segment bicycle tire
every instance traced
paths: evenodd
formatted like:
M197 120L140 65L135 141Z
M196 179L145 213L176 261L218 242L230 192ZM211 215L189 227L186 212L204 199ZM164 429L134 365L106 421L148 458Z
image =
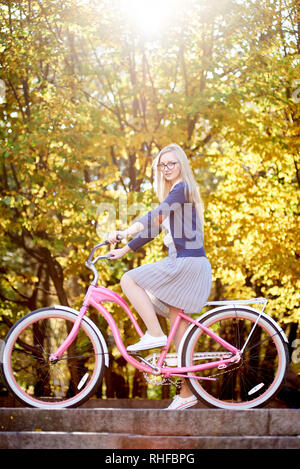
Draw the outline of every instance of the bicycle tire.
M204 315L198 322L210 328L241 351L246 338L256 321L257 323L253 333L245 349L240 363L230 364L223 370L214 368L197 374L207 378L213 378L215 381L193 379L188 377L196 373L187 373L187 382L192 392L203 402L210 407L226 409L247 409L264 406L276 396L284 382L288 371L289 361L288 349L279 327L265 315L259 317L259 312L243 307L231 307ZM204 333L197 326L193 326L188 334L182 347L181 362L183 366L190 366L195 364L192 356L197 351L209 351L203 348L204 344L209 343L212 351L227 352L224 348ZM234 323L236 328L235 335L230 327Z
M51 364L48 358L58 347L66 337L77 318L76 314L66 310L48 307L33 311L22 318L13 326L6 337L1 366L3 377L8 388L18 400L27 406L39 408L59 408L76 407L88 400L102 381L105 369L103 348L100 340L96 332L90 324L83 317L76 339L57 363Z

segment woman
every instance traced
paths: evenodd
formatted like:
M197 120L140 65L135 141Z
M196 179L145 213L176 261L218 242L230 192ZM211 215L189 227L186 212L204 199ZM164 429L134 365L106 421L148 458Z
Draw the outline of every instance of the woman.
M162 305L167 306L169 310L169 316L171 327L174 322L179 309L183 309L186 314L199 313L207 300L210 292L212 280L211 266L206 256L204 248L203 227L204 221L203 206L192 171L185 153L179 145L171 144L162 149L153 162L155 173L156 192L161 204L139 219L124 231L112 231L107 238L110 243L116 243L118 234L123 238L136 235L128 244L120 249L111 250L109 254L112 259L118 259L131 250L135 251L158 235L164 227L168 232L163 241L168 248L168 256L160 261L138 267L127 272L121 277L121 286L124 293L128 298L145 323L147 330L145 334L138 343L128 347L127 351L136 351L165 346L167 339L162 330L156 314L152 296ZM180 392L174 399L168 409L184 409L197 404L197 399L191 392L185 380L181 387ZM187 327L187 322L182 322L174 339L177 351L181 339Z

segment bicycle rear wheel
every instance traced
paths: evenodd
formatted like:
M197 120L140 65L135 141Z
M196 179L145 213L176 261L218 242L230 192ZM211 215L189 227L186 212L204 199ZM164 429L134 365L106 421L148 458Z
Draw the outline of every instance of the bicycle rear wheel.
M50 308L44 308L30 313L16 323L10 331L6 339L3 355L2 372L9 390L23 403L28 406L42 408L52 408L75 407L87 400L93 393L102 380L105 368L102 345L95 331L83 318L77 337L60 359L55 363L50 362L49 357L61 344L67 336L73 326L77 316L69 311Z
M221 337L241 351L245 345L241 360L236 363L229 364L223 369L214 368L197 373L196 375L215 379L215 381L208 381L189 378L188 384L193 393L202 401L212 407L232 409L247 409L266 405L278 392L286 376L289 362L287 345L282 336L278 327L264 315L259 318L259 313L246 308L230 308L207 315L199 322L212 330ZM201 352L213 352L219 354L229 352L217 342L208 336L198 327L194 326L186 338L182 351L182 366L190 366L216 360L216 358L201 360ZM196 373L188 373L189 376Z

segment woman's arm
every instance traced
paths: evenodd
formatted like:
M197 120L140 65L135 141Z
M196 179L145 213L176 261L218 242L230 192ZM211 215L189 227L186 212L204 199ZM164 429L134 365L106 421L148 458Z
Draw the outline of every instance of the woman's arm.
M134 236L143 230L144 230L144 225L140 222L135 222L135 223L127 228L128 229L123 230L123 235L125 238L129 236Z
M133 236L138 233L145 229L143 224L139 222L135 222L135 223L126 229L122 231L117 230L117 231L110 232L108 236L108 240L110 243L114 243L118 241L117 237L120 233L123 239L129 236ZM120 258L132 250L129 246L128 244L121 248L112 250L108 253L110 258L115 260Z
M119 233L124 239L128 236L133 236L136 234L141 233L128 243L129 249L135 251L140 247L152 240L162 231L161 225L164 219L169 215L171 210L176 210L184 203L188 201L185 195L185 182L180 182L174 186L164 201L155 208L137 220L133 225L122 231L114 231L109 234L108 239L109 243L115 243L118 241L117 236Z
M130 241L128 245L131 250L136 251L140 247L152 240L162 231L161 225L163 221L171 212L179 209L184 203L188 202L188 198L185 194L185 187L186 185L183 181L174 186L164 201L155 208L143 216L138 219L138 223L143 225L142 233Z
M141 222L135 222L134 224L124 230L117 230L110 232L107 238L107 239L111 244L119 242L118 235L121 235L121 239L126 238L129 236L134 236L138 233L145 229Z
M166 199L154 209L149 212L128 228L122 231L114 231L110 233L108 239L111 244L117 242L117 235L121 234L122 237L133 236L137 233L142 233L127 243L128 244L121 248L110 252L113 259L117 259L121 257L129 251L136 251L137 249L156 237L162 230L161 224L165 217L169 215L170 211L176 209L187 201L184 191L185 183L179 183L172 189Z

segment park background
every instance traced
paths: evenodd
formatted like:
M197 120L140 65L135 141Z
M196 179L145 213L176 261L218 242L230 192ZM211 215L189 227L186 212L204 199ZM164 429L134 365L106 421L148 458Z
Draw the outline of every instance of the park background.
M120 200L126 200L125 208L144 207L147 212L157 200L153 188L152 160L159 151L170 142L181 145L189 159L205 205L205 249L213 271L213 286L209 300L242 299L263 296L268 299L266 310L283 328L288 336L294 372L300 373L300 358L295 347L300 336L299 280L300 90L300 5L298 0L177 0L170 1L92 0L27 0L23 1L0 1L0 189L1 193L0 212L0 339L4 338L13 324L31 310L57 303L79 308L91 278L85 262L93 245L104 240L109 230L125 228L134 221L135 215L124 214ZM123 362L103 319L93 310L88 313L101 329L109 345L112 367L107 373L97 397L170 397L169 386L155 387L146 384L142 374ZM99 262L100 283L123 295L119 282L123 273L137 266L162 259L167 253L161 235L135 253L129 253L120 260ZM106 307L113 313L127 344L135 341L136 337L127 317L116 304L106 302ZM105 205L115 207L116 226L112 226L110 212L102 210ZM167 328L167 319L161 318L163 327ZM3 383L0 392L6 393Z

